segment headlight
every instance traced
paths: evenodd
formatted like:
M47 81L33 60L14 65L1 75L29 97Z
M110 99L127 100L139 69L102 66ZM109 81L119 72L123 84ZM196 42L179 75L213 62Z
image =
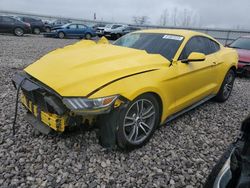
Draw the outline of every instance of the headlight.
M108 110L118 97L119 96L110 96L108 97L99 98L95 99L79 98L65 98L63 99L63 103L71 110L75 112L95 112Z

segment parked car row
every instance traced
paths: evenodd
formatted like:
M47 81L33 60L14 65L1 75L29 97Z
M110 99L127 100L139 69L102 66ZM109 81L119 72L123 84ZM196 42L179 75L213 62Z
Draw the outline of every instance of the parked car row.
M25 17L19 16L18 17L14 16L0 16L0 33L11 33L17 36L22 36L25 34L33 33L34 34L38 34L46 32L50 32L54 27L59 27L66 24L71 22L67 20L56 20L50 23L51 22L44 22L40 19L33 18L29 17Z
M12 33L18 36L22 36L23 34L30 33L37 34L44 33L44 37L55 37L60 38L73 37L77 37L81 38L90 39L93 37L97 36L101 37L104 36L110 39L117 39L126 34L135 31L139 30L139 28L128 26L130 25L118 24L108 24L106 25L101 23L94 25L91 27L84 24L73 23L69 20L55 20L51 22L47 21L43 21L40 19L28 17L21 16L17 17L9 16L1 16L0 23L1 21L0 32L5 33Z
M45 32L46 30L45 31L45 26L41 19L37 19L28 17L15 17L16 19L25 23L29 24L31 28L31 32L34 34L40 34L41 32Z
M15 18L6 16L0 16L0 33L12 33L17 36L21 36L26 33L31 33L31 27L29 23L26 23L19 20Z

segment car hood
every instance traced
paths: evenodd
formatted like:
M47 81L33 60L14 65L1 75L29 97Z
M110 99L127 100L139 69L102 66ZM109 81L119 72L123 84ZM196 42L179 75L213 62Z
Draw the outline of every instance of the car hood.
M139 50L107 44L97 44L92 41L81 41L77 43L51 52L26 68L24 71L52 89L62 96L85 96L104 85L115 80L135 74L142 73L146 71L155 70L160 68L169 64L169 61L160 55L147 54L145 51Z
M250 62L250 50L238 49L237 50L239 57L239 61L248 62Z

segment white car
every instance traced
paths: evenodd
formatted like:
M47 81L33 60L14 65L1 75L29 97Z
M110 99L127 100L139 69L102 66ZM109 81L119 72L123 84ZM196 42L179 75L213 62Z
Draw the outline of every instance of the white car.
M111 34L113 34L114 32L114 34L118 33L125 28L129 26L128 25L120 24L109 24L104 27L101 27L97 28L96 32L99 37L103 36L108 37L112 37Z

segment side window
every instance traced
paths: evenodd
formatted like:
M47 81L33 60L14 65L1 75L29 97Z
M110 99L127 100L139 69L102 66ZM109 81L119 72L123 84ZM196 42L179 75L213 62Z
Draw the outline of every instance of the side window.
M3 22L12 23L14 22L14 19L7 17L2 17L2 20Z
M29 22L27 23L31 22L34 22L35 20L31 18L24 18L24 22Z
M207 55L217 52L220 48L220 47L217 43L210 39L205 37L200 37L203 42L205 48L204 50L204 54Z
M75 24L73 24L68 26L70 27L68 28L72 29L76 29L77 27L77 25Z
M194 37L192 38L188 41L181 54L179 59L187 59L189 55L193 52L205 53L204 52L204 46L200 38L201 37Z
M87 27L84 25L78 25L78 28L81 29L85 29Z
M210 39L210 44L213 50L213 54L214 53L220 50L220 45L217 43L211 40Z
M115 29L121 27L121 25L113 25L112 29Z

